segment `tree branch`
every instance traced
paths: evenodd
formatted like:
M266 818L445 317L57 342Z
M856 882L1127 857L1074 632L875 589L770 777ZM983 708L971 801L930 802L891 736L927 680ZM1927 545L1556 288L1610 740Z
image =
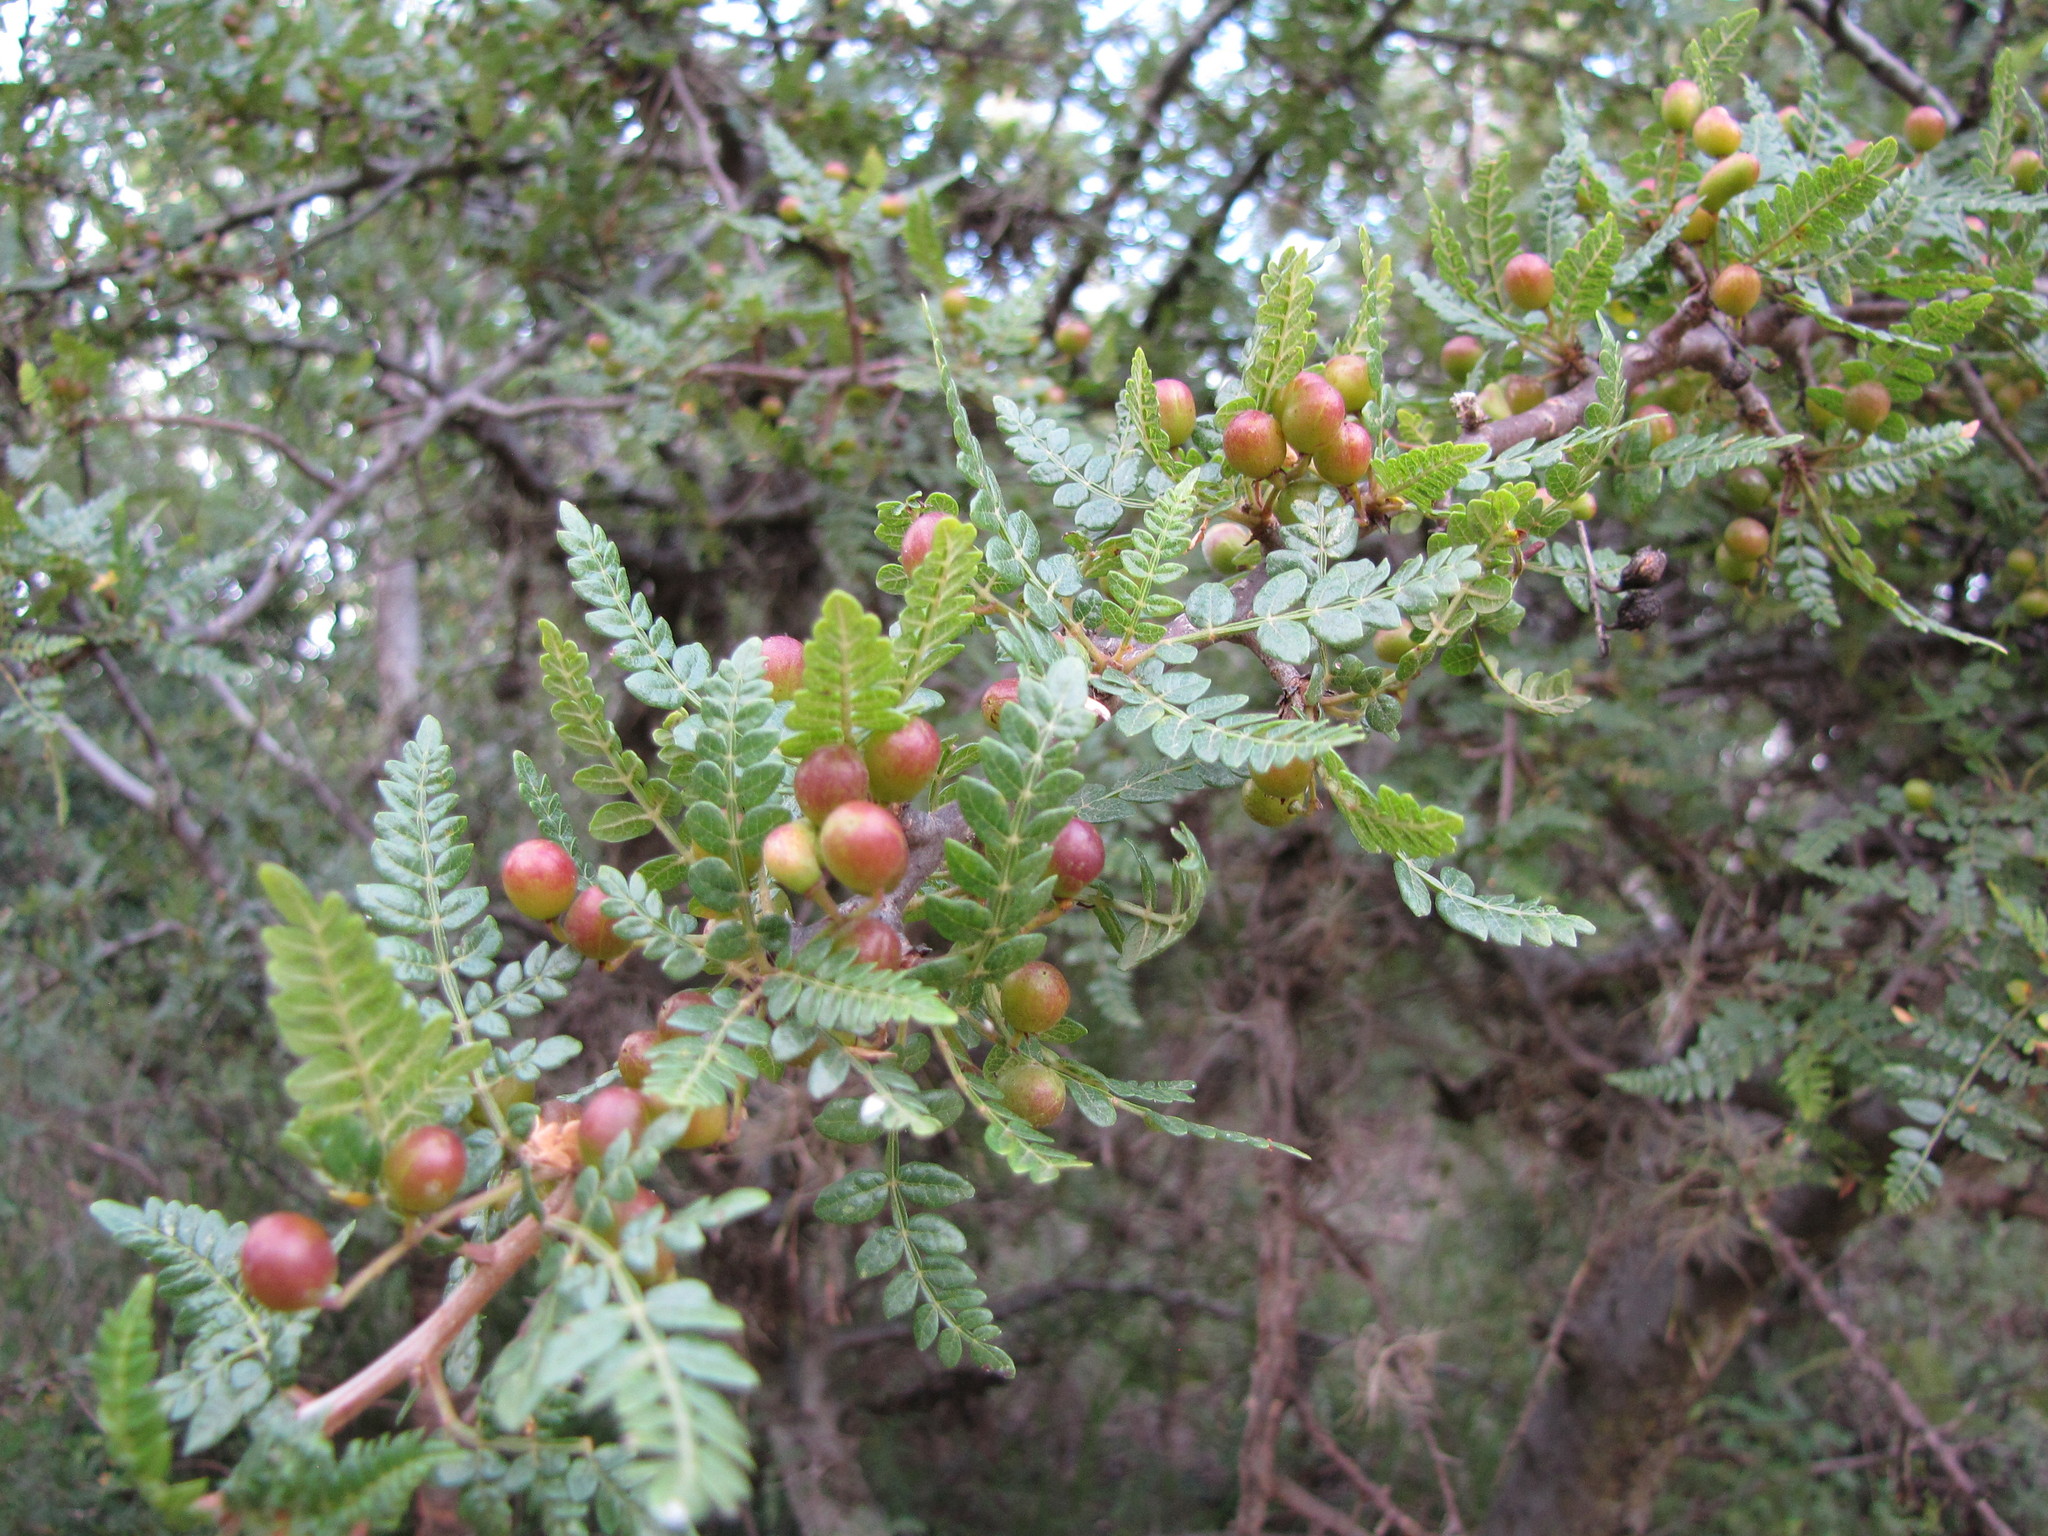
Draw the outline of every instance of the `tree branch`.
M1390 1491L1367 1476L1357 1462L1344 1452L1328 1429L1323 1425L1304 1393L1297 1391L1292 1399L1296 1417L1321 1454L1333 1464L1381 1513L1383 1518L1404 1536L1432 1536L1420 1522L1403 1511L1394 1500Z
M326 810L337 819L354 839L367 843L372 835L370 827L324 778L316 766L283 745L264 727L258 717L225 680L217 676L209 676L206 683L241 728L249 732L256 748L303 781Z
M307 477L328 490L334 489L337 483L334 476L311 462L295 445L274 430L250 423L207 415L136 413L86 418L85 426L179 426L224 432L257 440L271 448Z
M1961 125L1962 115L1949 98L1890 51L1880 41L1847 15L1843 0L1788 0L1789 8L1823 32L1843 51L1860 62L1877 82L1909 102L1933 106L1940 111L1951 130Z
M1952 364L1952 371L1971 406L1992 436L2019 467L2044 501L2048 501L2048 470L2033 455L2002 413L1974 364L1958 356Z
M225 895L229 881L204 831L188 807L181 782L149 714L114 656L100 645L93 651L114 693L142 737L158 780L153 807L165 816L169 828L216 891Z

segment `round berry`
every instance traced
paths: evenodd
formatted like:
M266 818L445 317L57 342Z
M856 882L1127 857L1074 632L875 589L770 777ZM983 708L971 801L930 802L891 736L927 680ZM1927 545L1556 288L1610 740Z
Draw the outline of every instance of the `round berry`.
M1939 146L1947 137L1948 123L1940 111L1934 107L1922 105L1911 109L1905 116L1902 127L1902 136L1912 149L1923 154Z
M1754 187L1760 175L1760 163L1755 155L1745 152L1731 154L1719 161L1704 174L1697 190L1698 203L1709 211L1717 212L1736 197Z
M1756 307L1762 296L1762 278L1755 268L1743 263L1731 263L1718 273L1711 284L1710 295L1713 304L1724 313L1737 318L1744 316Z
M684 990L670 995L658 1008L656 1016L656 1032L659 1039L672 1038L682 1032L669 1022L683 1009L693 1007L716 1006L711 994L697 990Z
M1169 378L1155 381L1155 391L1161 423L1171 445L1177 447L1185 443L1191 436L1195 426L1197 410L1193 393L1184 381Z
M865 896L887 889L901 879L907 865L907 842L901 825L887 809L864 800L852 800L838 806L825 818L819 836L820 854L827 871L850 889Z
M728 1106L721 1103L695 1110L685 1131L675 1144L677 1148L684 1150L699 1150L716 1145L725 1140L730 1122Z
M1053 1028L1064 1018L1071 997L1069 985L1062 972L1049 962L1038 960L1024 965L1005 978L1000 987L1001 1012L1010 1027L1023 1035L1037 1035Z
M644 1085L652 1069L651 1048L665 1039L673 1037L674 1032L666 1030L635 1030L625 1036L620 1045L615 1063L620 1079L629 1087L637 1089Z
M1700 86L1690 79L1679 79L1666 87L1660 102L1660 116L1666 128L1676 133L1686 132L1694 126L1704 109L1704 94Z
M605 332L597 331L589 334L586 338L586 348L594 357L603 358L611 353L613 346L611 338Z
M1732 155L1740 149L1743 141L1743 131L1739 123L1725 108L1717 106L1705 110L1694 123L1691 130L1694 143L1704 153L1717 159Z
M1756 561L1744 559L1724 543L1716 546L1714 555L1716 568L1722 578L1736 585L1746 585L1756 576Z
M870 786L869 797L880 803L891 804L912 800L930 784L942 756L942 744L936 728L924 718L915 718L891 734L870 736L862 749Z
M608 1150L621 1135L628 1136L630 1146L653 1116L653 1103L643 1094L633 1088L616 1085L598 1089L582 1105L577 1131L579 1154L586 1165L595 1166L601 1164Z
M1322 374L1338 392L1349 412L1359 411L1371 398L1370 367L1365 358L1352 354L1341 354L1331 358L1323 365Z
M1063 897L1072 896L1099 877L1104 867L1106 855L1103 837L1096 827L1083 818L1071 818L1054 838L1050 854L1050 868L1056 879L1056 893Z
M885 970L898 970L904 968L908 960L903 939L899 932L882 919L868 916L851 925L841 936L839 942L852 944L857 960Z
M792 821L773 828L766 836L762 848L763 865L770 878L794 895L803 895L815 889L824 877L819 857L817 833L808 821Z
M1092 326L1075 316L1069 316L1062 319L1055 328L1053 342L1056 350L1065 356L1074 357L1086 349L1093 337Z
M308 1216L290 1211L266 1215L250 1225L240 1252L240 1271L245 1289L253 1299L269 1310L283 1312L303 1310L317 1305L335 1281L339 1265L328 1234L320 1223Z
M1555 278L1550 264L1543 256L1530 252L1523 252L1511 258L1501 272L1501 288L1508 302L1518 310L1527 311L1547 308L1555 294Z
M1726 487L1730 500L1740 509L1746 512L1758 512L1770 507L1775 499L1775 492L1769 478L1764 471L1753 466L1746 466L1731 472L1726 479Z
M1856 431L1867 434L1875 431L1891 413L1892 401L1888 389L1880 380L1863 380L1844 391L1842 413L1844 421Z
M1702 245L1712 238L1718 224L1718 214L1700 205L1695 195L1689 194L1680 199L1676 207L1691 210L1681 232L1681 238L1689 244Z
M1931 782L1921 778L1910 778L1901 785L1901 792L1908 809L1917 813L1926 813L1933 808L1936 798L1935 786Z
M501 1113L520 1103L532 1103L536 1096L535 1084L509 1073L494 1080L488 1085L487 1094L490 1101L494 1102ZM473 1098L466 1120L468 1124L481 1127L490 1123L490 1115L484 1106L486 1094L476 1094Z
M803 218L802 206L798 198L792 194L786 194L779 199L776 207L777 217L785 223L794 225L802 222Z
M982 716L990 727L996 727L1005 708L1018 697L1018 678L998 678L984 690L979 705Z
M1340 487L1354 485L1365 478L1370 469L1374 445L1369 431L1359 422L1347 420L1340 425L1336 439L1315 456L1313 461L1317 473L1326 483Z
M1284 800L1295 799L1307 790L1313 778L1314 766L1310 759L1294 759L1250 772L1250 781L1270 796Z
M601 911L605 896L597 886L589 886L579 894L562 921L563 932L570 946L588 958L603 963L617 960L631 950L633 944L617 934L612 920Z
M778 700L786 700L794 697L801 687L804 671L803 643L791 635L780 634L767 637L762 643L762 659L764 675L770 683L773 697Z
M785 403L779 395L769 394L763 396L757 403L756 408L761 416L770 421L778 419L785 411Z
M467 1153L462 1139L455 1131L443 1125L425 1125L409 1131L387 1151L382 1170L383 1184L391 1205L399 1211L417 1215L438 1211L454 1200L467 1174Z
M1385 629L1376 632L1372 644L1373 653L1378 660L1389 665L1397 664L1416 647L1416 642L1406 627Z
M946 290L941 296L940 304L943 313L947 318L957 320L965 316L970 308L971 300L967 290L961 287L954 287Z
M1064 1111L1067 1095L1061 1075L1038 1063L1020 1060L1004 1068L997 1076L995 1083L998 1094L1009 1109L1033 1128L1043 1129L1056 1121Z
M2016 601L2019 610L2028 620L2037 621L2048 617L2048 588L2035 586L2028 588L2021 592Z
M1264 550L1256 543L1250 530L1241 524L1228 521L1220 521L1211 525L1203 536L1202 547L1205 558L1211 570L1219 574L1234 574L1258 563Z
M900 549L899 561L906 573L913 572L920 566L931 552L940 525L946 523L958 525L959 520L941 512L925 512L915 519L905 532Z
M1858 138L1850 140L1845 144L1843 153L1848 159L1860 159L1869 148L1871 144L1870 140Z
M2020 546L2008 552L2003 561L2005 570L2021 580L2032 578L2038 567L2038 559L2034 551Z
M820 824L839 805L852 801L866 801L869 797L870 776L861 753L849 744L841 742L819 747L806 756L794 775L794 795L803 814L815 824Z
M1483 343L1477 338L1469 335L1456 335L1446 341L1440 352L1440 364L1445 372L1454 382L1464 383L1484 353Z
M1722 538L1722 545L1739 559L1750 562L1758 561L1769 551L1771 540L1771 531L1765 524L1755 518L1744 516L1732 520L1725 529Z
M893 220L903 218L907 211L907 199L900 193L885 194L879 201L878 210L882 217Z
M2038 193L2048 181L2048 169L2039 153L2031 149L2015 149L2008 158L2005 168L2006 173L2016 189L2024 193Z
M1653 447L1660 446L1673 440L1677 434L1677 424L1670 411L1662 406L1654 404L1645 404L1637 408L1632 414L1632 419L1646 423L1647 435Z
M1511 414L1519 414L1534 409L1543 404L1548 397L1545 387L1540 379L1525 374L1513 374L1505 377L1501 382L1504 398Z
M1241 803L1248 816L1256 823L1269 828L1284 826L1296 819L1299 813L1286 801L1266 792L1254 781L1247 779L1240 792Z
M837 160L832 160L824 163L820 170L827 179L842 183L850 179L850 170L844 162Z
M1295 375L1281 391L1276 415L1286 442L1304 456L1314 456L1335 441L1347 415L1344 398L1330 382L1320 374L1304 371Z
M1281 469L1286 459L1287 443L1279 423L1271 414L1257 410L1247 410L1236 415L1225 429L1223 435L1223 452L1227 464L1236 473L1255 479L1267 477Z
M501 862L500 877L507 899L526 917L548 922L566 912L575 898L578 875L574 860L559 844L547 839L535 838L516 844Z

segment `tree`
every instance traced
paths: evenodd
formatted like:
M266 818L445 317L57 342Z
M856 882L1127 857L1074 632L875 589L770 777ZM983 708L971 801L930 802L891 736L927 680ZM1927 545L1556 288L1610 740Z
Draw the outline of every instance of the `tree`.
M1318 118L1262 128L1144 314L1063 319L1113 238L1172 101L1232 7L1214 5L1150 62L1149 89L1057 277L1042 289L976 298L949 269L949 239L979 243L991 276L1039 259L1048 230L934 173L891 193L889 163L802 84L804 54L842 41L829 16L761 64L780 120L737 127L743 49L712 63L692 22L610 11L545 38L519 13L413 25L341 12L354 28L346 69L316 42L340 16L223 16L225 38L171 50L176 13L83 28L50 57L126 59L163 104L46 86L21 114L24 158L65 217L22 224L9 719L63 813L67 756L180 845L199 882L238 903L247 854L293 840L239 829L228 857L160 716L199 679L257 750L358 823L317 753L285 747L241 699L294 643L311 662L350 621L345 598L308 627L361 545L375 564L375 751L418 712L432 573L467 620L476 521L496 532L503 580L476 626L524 637L553 520L571 590L622 671L626 714L593 681L571 630L537 624L539 669L576 788L603 802L575 820L533 759L512 757L525 806L595 893L501 969L503 933L455 812L456 749L500 740L474 698L448 725L428 717L380 781L373 861L354 905L265 874L272 1015L299 1065L285 1147L387 1242L330 1300L374 1302L376 1281L415 1253L453 1258L398 1346L293 1404L289 1388L310 1338L300 1294L247 1269L244 1235L188 1202L98 1207L103 1225L163 1267L178 1365L156 1390L148 1291L109 1317L95 1362L108 1452L167 1518L395 1523L430 1479L485 1526L592 1503L601 1522L685 1524L749 1496L742 1420L725 1394L758 1382L730 1345L743 1323L674 1266L772 1198L686 1157L699 1193L672 1214L647 1203L665 1151L718 1142L761 1082L835 1177L775 1191L827 1224L872 1225L851 1266L948 1371L1008 1373L968 1232L936 1211L973 1193L970 1125L994 1161L1049 1182L1080 1163L1061 1105L1111 1126L1240 1142L1260 1185L1254 1338L1235 1489L1236 1529L1264 1529L1280 1510L1326 1525L1344 1487L1405 1530L1413 1497L1369 1476L1326 1427L1335 1388L1304 1373L1298 1247L1308 1229L1366 1288L1392 1328L1370 1267L1318 1216L1293 1145L1316 1140L1300 1065L1304 1019L1365 979L1319 945L1316 886L1333 867L1385 898L1343 930L1439 956L1431 990L1505 1026L1443 1034L1430 1066L1446 1115L1566 1105L1606 1162L1605 1211L1566 1290L1518 1423L1473 1443L1501 1465L1485 1528L1641 1529L1702 1395L1752 1327L1757 1300L1789 1272L1899 1407L1961 1517L1998 1529L1997 1499L1914 1403L1800 1247L1823 1249L1879 1210L1926 1205L1957 1155L2031 1158L2032 977L2046 952L2027 767L2033 604L2029 498L2042 484L2022 431L2038 335L2036 195L2010 157L2044 130L2016 52L1983 51L1970 121L1918 73L1833 12L1811 19L1886 87L1969 130L1911 157L1888 136L1860 148L1808 60L1795 110L1741 77L1755 14L1706 27L1682 55L1695 92L1584 117L1567 92L1552 155L1483 157L1430 209L1428 270L1359 236L1354 278L1284 243L1265 264L1240 347L1231 308L1165 327L1246 190L1286 156L1298 176L1329 142ZM1049 935L1115 1014L1129 1005L1120 975L1192 934L1248 1041L1256 1087L1247 1130L1220 1131L1174 1111L1196 1084L1114 1074L1038 965ZM765 1427L794 1522L803 1530L873 1517L824 1379L842 1248L814 1227L795 1305L770 1305L790 1369ZM772 542L689 579L731 531L731 506L793 504L833 531L881 478L877 538L902 555L866 596L814 595L816 569L769 611L805 630L800 683L782 649L745 639L744 577ZM600 954L603 921L673 983L640 1049L641 1100L570 1068L581 1042L550 1026L576 958ZM809 844L798 769L938 714L953 730L918 809L833 795ZM262 446L256 475L291 467L319 496L249 538L240 481L116 448L109 430L191 428ZM421 1128L479 1121L462 1199L437 1215L378 1211ZM1198 829L1213 791L1273 829L1232 932L1201 923L1217 884ZM204 184L176 139L205 80L226 104L218 125L253 198L195 222L179 212ZM269 417L197 409L164 338L210 341L269 360L228 384ZM1426 1447L1450 1526L1458 1487L1413 1339L1376 1369ZM118 176L75 147L59 171L71 98L154 129ZM1076 813L1135 832L1101 876L1056 885L1053 842ZM195 548L165 550L126 510L152 476L194 514ZM1499 793L1489 825L1433 800L1470 803L1459 747L1486 725ZM1192 427L1157 387L1148 351L1215 385ZM348 470L326 470L308 445L323 422L383 434ZM410 1383L414 1426L336 1443L389 1390ZM172 1481L170 1426L189 1454L232 1445L223 1480ZM392 305L393 247L358 233L404 218L407 304ZM78 719L102 706L147 754L145 771ZM952 44L878 26L883 56L939 58ZM1832 696L1812 683L1824 658L1880 661ZM1266 17L1313 73L1313 17ZM717 201L679 214L655 178L685 175ZM1704 763L1755 777L1741 821ZM1448 1074L1475 1040L1507 1066L1462 1083ZM352 370L393 402L385 421L349 402ZM530 640L497 660L500 692L516 697ZM116 226L111 209L142 187L150 228ZM1446 329L1454 382L1418 361ZM1391 9L1356 39L1362 55L1390 45ZM1338 820L1372 864L1338 854L1321 824ZM1586 966L1526 954L1603 941ZM1887 719L1916 688L1924 737ZM903 142L919 112L906 104L888 134Z

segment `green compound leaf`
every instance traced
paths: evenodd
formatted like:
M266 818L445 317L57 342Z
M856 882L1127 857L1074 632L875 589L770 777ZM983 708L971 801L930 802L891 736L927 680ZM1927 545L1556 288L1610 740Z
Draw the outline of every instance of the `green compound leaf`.
M766 980L764 988L772 1017L779 1021L791 1019L814 1028L867 1035L886 1024L903 1019L934 1026L953 1023L957 1013L936 991L909 972L884 970L859 960L851 946L832 943L822 935Z
M1413 797L1390 786L1382 786L1376 793L1357 778L1333 751L1325 751L1319 759L1329 796L1362 848L1369 852L1424 858L1446 857L1454 852L1465 818L1454 812L1422 804Z
M1560 257L1556 269L1556 289L1552 311L1576 323L1590 320L1607 302L1617 266L1625 244L1618 218L1609 212Z
M904 591L904 610L894 630L893 647L900 679L900 701L905 703L920 686L962 650L955 638L975 622L974 609L982 563L972 526L961 520L946 519L937 524L930 552L909 578Z
M799 760L817 747L840 742L857 745L866 734L893 732L906 722L898 706L908 691L893 645L883 636L881 621L843 590L828 593L804 651L803 682L787 716L784 755Z
M1545 948L1556 942L1575 948L1579 935L1597 931L1588 919L1565 913L1549 904L1498 893L1479 893L1468 875L1448 868L1439 877L1411 856L1396 855L1396 882L1405 901L1418 916L1429 916L1432 910L1449 926L1472 937L1515 947L1528 942Z
M96 1417L105 1440L108 1461L134 1484L154 1511L175 1529L200 1528L213 1523L195 1515L190 1506L207 1488L203 1478L170 1485L172 1442L170 1425L154 1384L161 1361L154 1341L152 1312L157 1279L147 1274L139 1278L123 1305L105 1313L90 1362L96 1395Z
M1307 251L1290 245L1273 253L1261 277L1261 296L1242 371L1244 393L1262 408L1268 408L1277 391L1302 369L1315 342L1314 279L1309 270Z
M572 590L590 606L586 618L592 630L614 642L609 658L626 673L626 689L643 702L663 711L695 707L695 690L710 669L709 657L699 643L677 644L666 620L654 618L645 596L634 590L613 540L565 501L559 506L557 541L566 554Z

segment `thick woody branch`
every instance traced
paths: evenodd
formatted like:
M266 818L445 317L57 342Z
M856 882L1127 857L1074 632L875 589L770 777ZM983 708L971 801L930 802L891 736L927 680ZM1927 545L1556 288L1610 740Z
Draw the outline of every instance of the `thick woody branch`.
M957 803L951 801L929 813L907 809L899 813L909 850L905 874L878 906L875 914L900 929L903 910L924 883L943 864L945 845L949 838L969 842L972 834Z
M1940 111L1951 129L1961 125L1962 115L1948 97L1885 47L1880 41L1848 16L1843 0L1788 0L1789 8L1823 32L1839 49L1857 60L1882 85L1909 102L1933 106Z

